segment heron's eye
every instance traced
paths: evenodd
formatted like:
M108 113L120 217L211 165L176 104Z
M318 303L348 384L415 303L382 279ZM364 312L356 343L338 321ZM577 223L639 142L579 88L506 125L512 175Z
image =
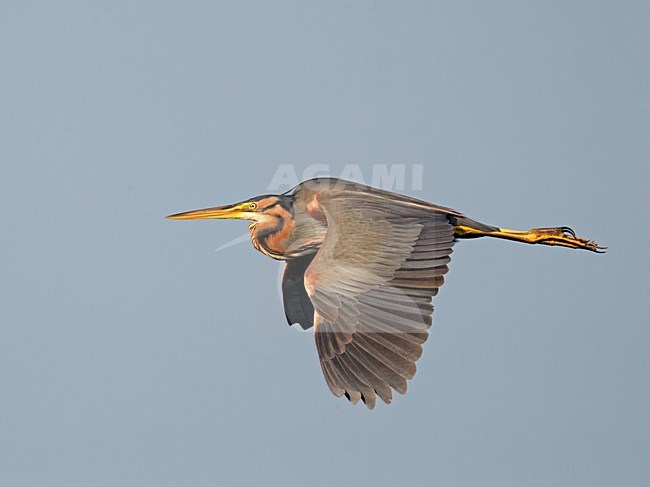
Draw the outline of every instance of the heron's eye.
M256 210L258 206L257 203L253 202L252 201L249 205L249 209L252 210Z

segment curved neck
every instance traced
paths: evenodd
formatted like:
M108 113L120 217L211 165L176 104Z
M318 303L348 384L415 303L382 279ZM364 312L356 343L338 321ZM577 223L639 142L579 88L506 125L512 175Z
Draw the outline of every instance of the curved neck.
M252 223L249 228L253 245L257 250L274 259L283 260L289 257L287 243L295 226L293 218L292 212L280 205L277 205L270 211L264 214L263 217Z

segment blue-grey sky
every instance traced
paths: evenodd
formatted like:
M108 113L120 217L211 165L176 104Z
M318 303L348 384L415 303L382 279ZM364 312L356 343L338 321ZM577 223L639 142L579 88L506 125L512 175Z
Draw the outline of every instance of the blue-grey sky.
M0 484L8 486L252 485L633 486L650 485L649 240L650 5L646 2L37 2L5 1L0 8L0 148L1 258L0 303ZM312 164L327 164L335 176L352 163L370 180L373 164L423 165L423 187L405 193L458 209L485 223L513 228L564 225L611 248L607 255L481 239L457 244L447 281L435 301L434 327L408 394L372 411L331 396L322 377L312 336L287 327L277 291L278 264L252 249L249 243L213 251L246 230L245 222L179 222L163 220L168 213L237 201L266 191L278 167L289 164L299 175Z

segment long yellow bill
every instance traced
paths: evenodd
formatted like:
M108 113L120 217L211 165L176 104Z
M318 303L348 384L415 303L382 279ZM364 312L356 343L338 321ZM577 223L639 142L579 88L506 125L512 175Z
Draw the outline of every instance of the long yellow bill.
M243 211L243 204L232 205L201 209L169 215L165 218L171 219L182 220L207 219L237 219L242 217Z

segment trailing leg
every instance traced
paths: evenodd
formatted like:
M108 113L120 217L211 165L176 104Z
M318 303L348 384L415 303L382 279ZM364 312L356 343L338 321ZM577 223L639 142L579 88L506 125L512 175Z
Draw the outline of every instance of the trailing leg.
M491 237L511 240L531 244L539 244L553 246L561 246L576 249L581 249L601 253L605 253L606 247L601 247L595 242L585 238L577 237L574 231L568 227L535 228L524 231L512 230L504 228L492 227L482 224L466 218L454 218L452 221L455 238L462 239L484 237Z

